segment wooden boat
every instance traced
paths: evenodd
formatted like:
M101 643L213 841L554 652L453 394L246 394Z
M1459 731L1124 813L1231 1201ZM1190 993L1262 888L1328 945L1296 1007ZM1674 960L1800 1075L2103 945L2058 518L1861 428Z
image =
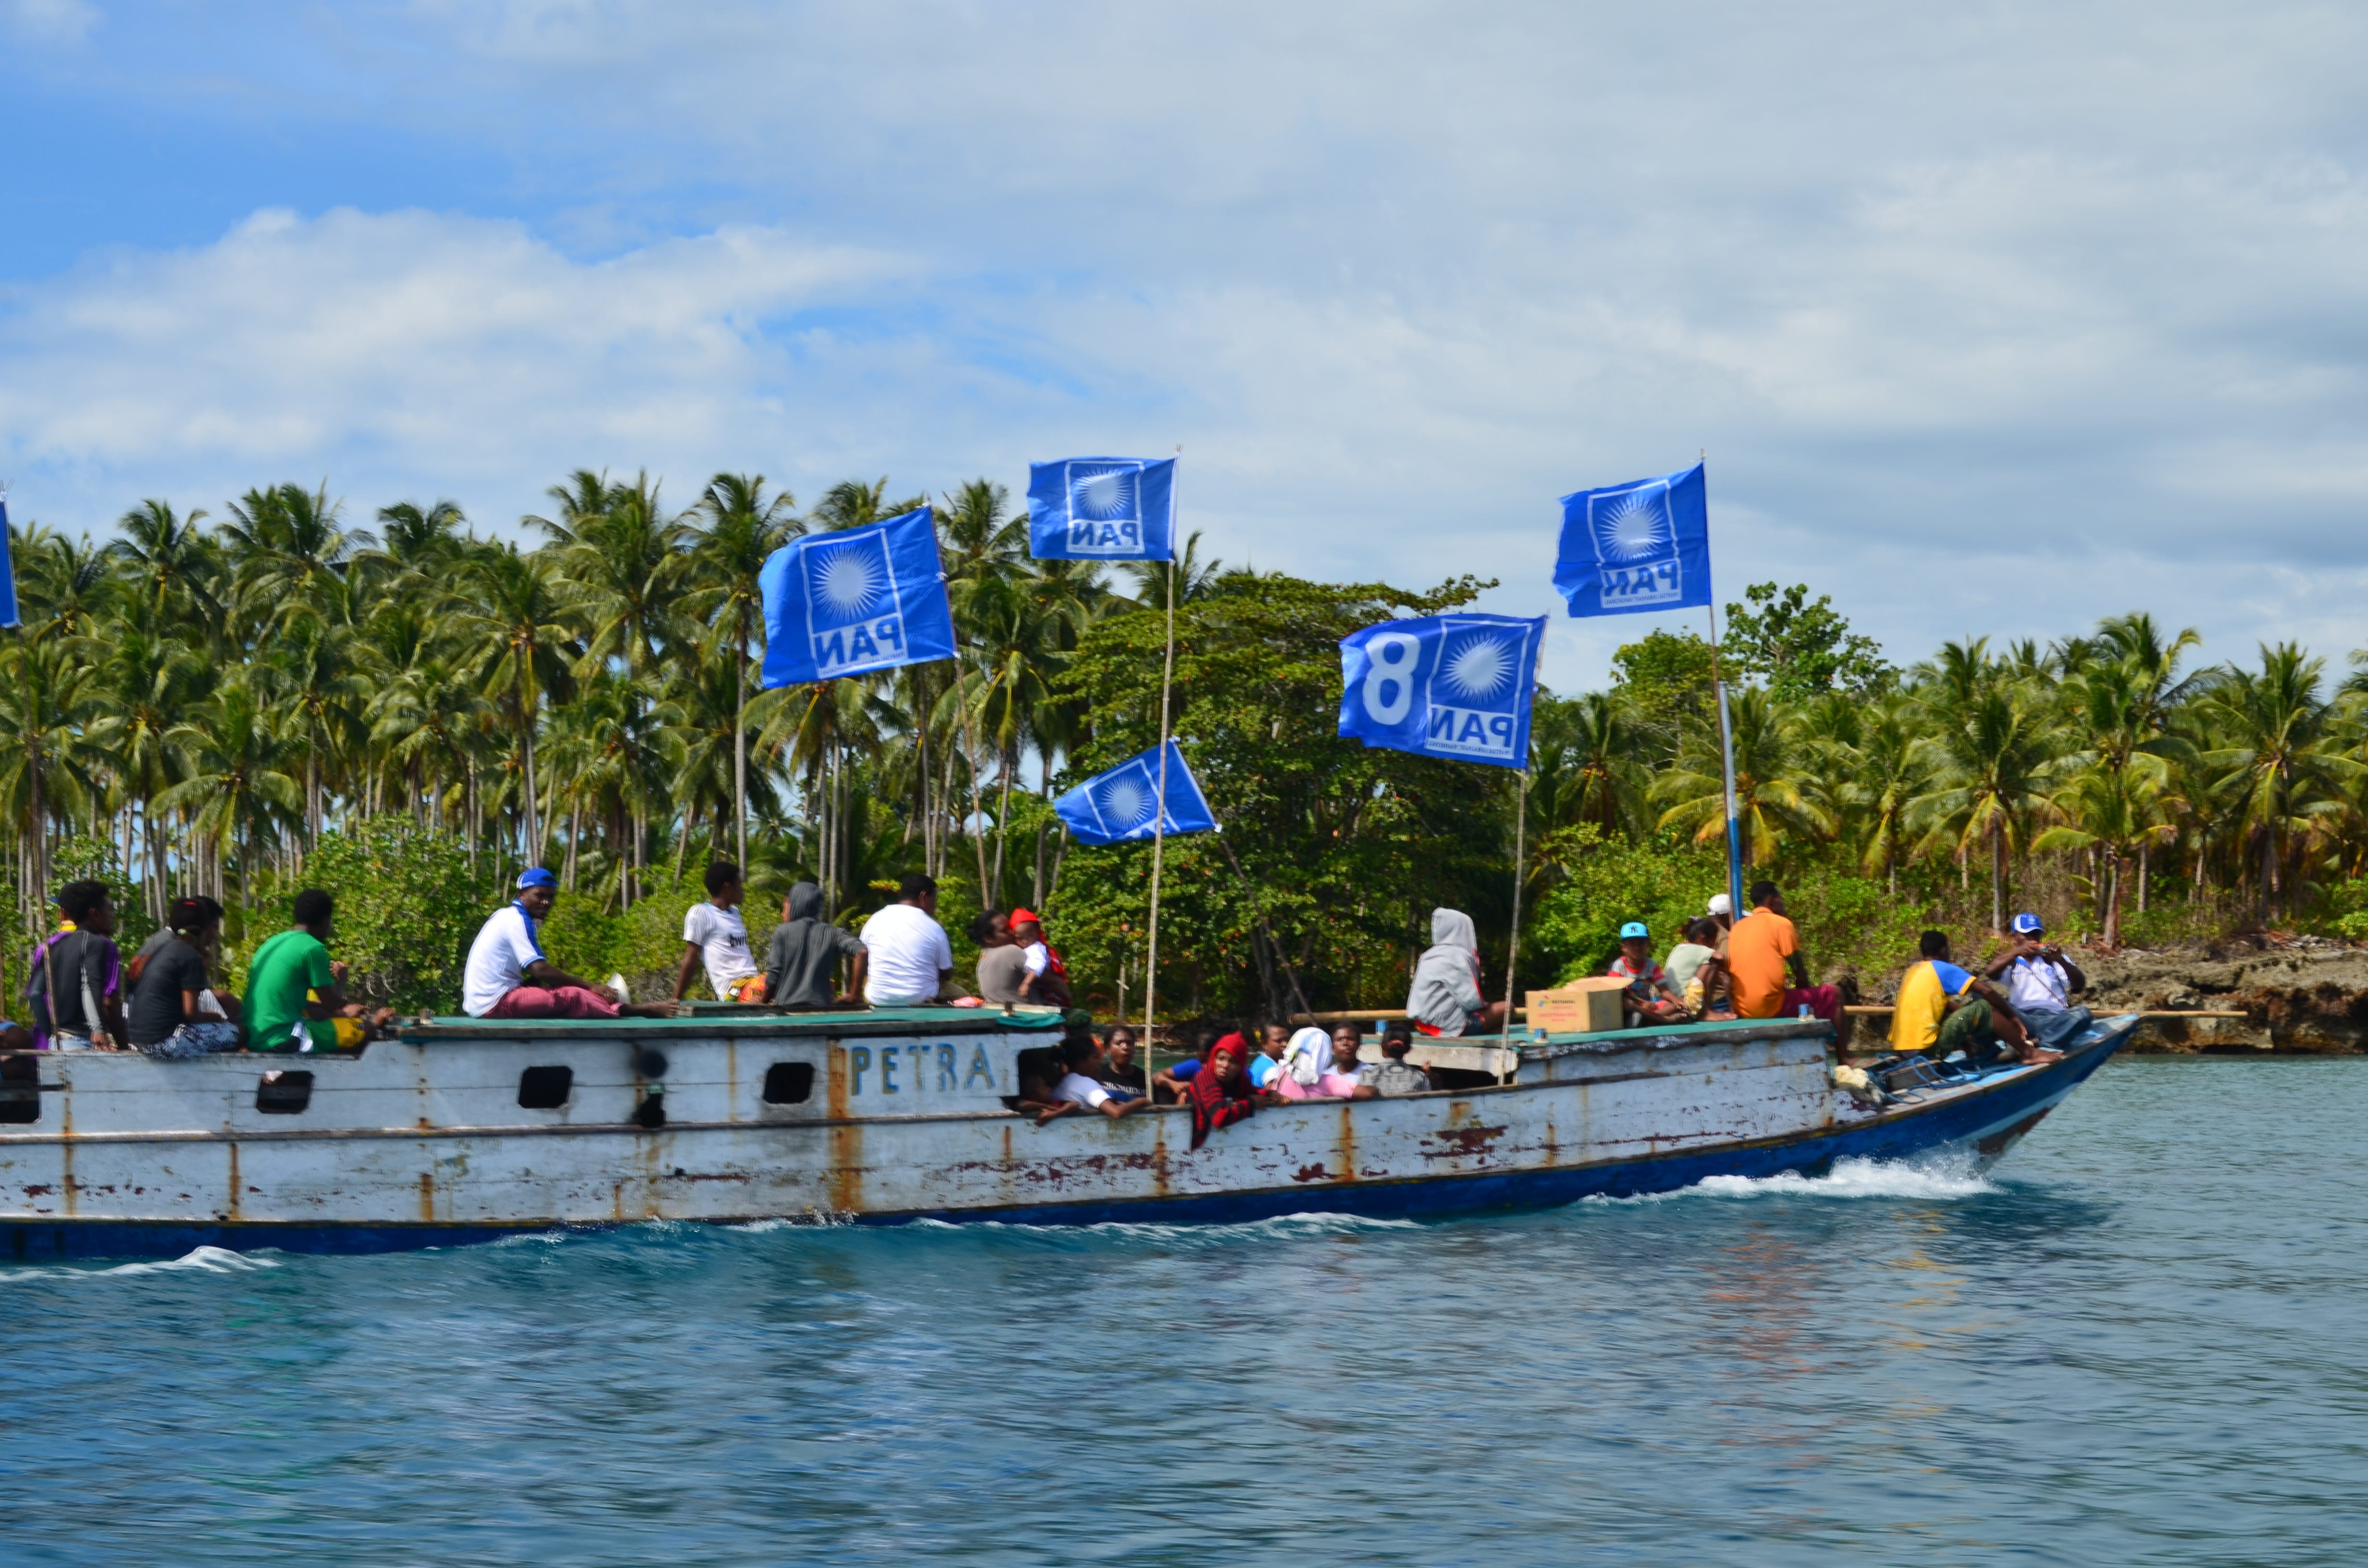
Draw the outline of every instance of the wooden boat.
M1949 1075L1875 1109L1836 1086L1831 1029L1817 1020L1774 1020L1531 1039L1501 1054L1486 1043L1423 1047L1441 1087L1422 1096L1267 1107L1194 1148L1183 1110L1035 1120L1012 1110L1022 1052L1053 1044L1057 1026L1044 1016L942 1008L806 1015L707 1007L677 1019L572 1022L422 1021L351 1053L299 1056L233 1053L171 1062L130 1053L17 1054L0 1062L0 1256L176 1254L198 1246L376 1251L554 1228L677 1221L991 1220L1031 1223L1242 1221L1306 1211L1417 1217L1677 1189L1713 1176L1816 1172L1848 1155L1897 1160L1953 1151L1993 1161L2117 1051L2135 1019L2100 1021L2059 1062Z

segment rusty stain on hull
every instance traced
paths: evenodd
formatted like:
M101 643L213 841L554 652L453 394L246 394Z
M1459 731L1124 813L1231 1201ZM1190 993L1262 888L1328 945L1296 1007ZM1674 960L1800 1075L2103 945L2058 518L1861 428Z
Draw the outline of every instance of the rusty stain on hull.
M1337 1143L1341 1181L1357 1180L1357 1145L1351 1110L1354 1101L1344 1101L1339 1105Z
M1494 1144L1508 1130L1507 1124L1494 1126L1474 1125L1449 1128L1429 1135L1424 1142L1439 1143L1441 1147L1422 1149L1422 1157L1428 1160L1475 1157L1484 1159L1495 1152Z
M826 1105L833 1123L828 1130L828 1163L826 1183L831 1209L841 1213L858 1212L862 1198L861 1161L863 1151L862 1129L847 1121L849 1093L846 1051L837 1040L826 1044L827 1074Z
M242 1185L239 1145L234 1142L228 1144L228 1199L226 1218L234 1221L241 1218L241 1201Z
M432 1169L421 1172L419 1178L419 1200L420 1218L423 1223L432 1223L435 1218L434 1208L434 1178Z

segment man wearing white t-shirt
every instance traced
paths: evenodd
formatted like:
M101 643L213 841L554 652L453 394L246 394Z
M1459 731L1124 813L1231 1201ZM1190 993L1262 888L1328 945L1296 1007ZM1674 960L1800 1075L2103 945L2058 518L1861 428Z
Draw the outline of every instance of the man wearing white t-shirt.
M554 905L558 892L556 877L545 868L534 867L519 875L518 899L488 917L472 946L465 964L462 989L463 1011L471 1017L498 1018L673 1017L677 1008L673 1001L637 1005L621 1004L592 983L561 970L545 957L540 944L539 928Z
M1115 1119L1137 1110L1153 1108L1152 1102L1129 1090L1112 1087L1097 1075L1108 1067L1104 1050L1088 1029L1079 1028L1069 1034L1061 1050L1066 1073L1053 1090L1056 1103L1038 1115L1039 1125L1074 1109L1096 1112Z
M766 999L765 981L753 960L744 920L737 907L746 894L740 868L734 863L718 862L709 867L703 879L710 899L691 906L685 915L684 946L674 991L677 1001L688 996L695 969L702 962L717 998L731 1002L759 1003Z
M936 1003L951 978L953 964L949 937L934 917L938 890L934 879L921 872L907 872L900 879L898 902L875 913L859 934L867 953L865 1000L874 1007L927 1006Z

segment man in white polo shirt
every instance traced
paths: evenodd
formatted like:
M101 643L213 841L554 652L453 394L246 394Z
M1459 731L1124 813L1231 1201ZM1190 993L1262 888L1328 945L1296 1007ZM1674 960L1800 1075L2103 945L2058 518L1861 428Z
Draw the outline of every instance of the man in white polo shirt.
M880 910L868 920L859 936L869 957L863 994L873 1007L914 1006L936 1004L951 978L953 964L949 937L934 917L938 890L934 879L921 872L907 872L900 879L898 902Z

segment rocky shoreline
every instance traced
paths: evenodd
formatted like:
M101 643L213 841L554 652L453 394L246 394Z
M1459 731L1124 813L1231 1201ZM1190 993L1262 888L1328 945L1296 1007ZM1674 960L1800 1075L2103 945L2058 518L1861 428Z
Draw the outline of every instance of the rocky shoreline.
M2089 976L2090 989L2082 1000L2097 1012L2243 1010L2242 1018L2147 1018L2125 1050L2134 1054L2337 1055L2368 1052L2368 950L2315 937L2233 938L2220 943L2107 954L2075 949L2070 954ZM1888 1001L1895 976L1880 999Z

